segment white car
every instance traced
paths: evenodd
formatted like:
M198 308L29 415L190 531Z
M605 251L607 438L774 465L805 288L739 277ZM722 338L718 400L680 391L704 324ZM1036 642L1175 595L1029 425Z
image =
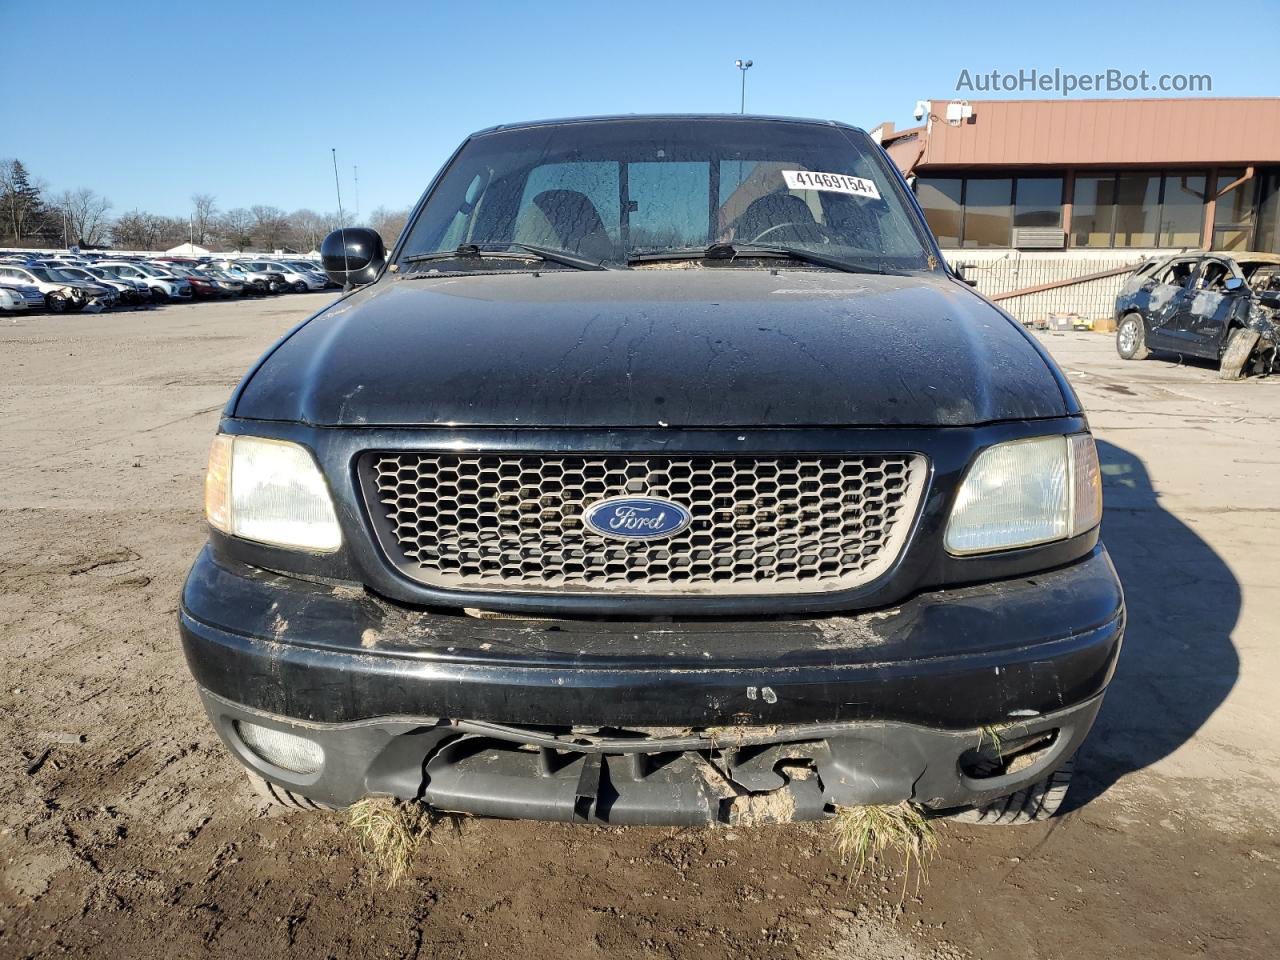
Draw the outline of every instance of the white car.
M0 281L8 285L20 284L33 286L44 296L46 308L53 312L76 311L83 310L94 299L107 293L107 288L63 279L49 268L36 265L18 264L10 262L0 264Z
M24 312L29 308L26 300L18 290L0 286L0 311L7 312Z
M194 294L188 281L168 273L159 268L149 264L125 261L99 261L94 266L116 277L138 280L145 282L156 298L173 300L182 299L190 300Z
M121 301L133 304L142 299L149 299L149 290L140 292L133 282L113 276L103 271L98 275L92 272L88 268L69 264L60 264L57 268L60 275L81 282L109 287L116 291Z
M151 288L146 280L112 274L94 264L81 268L96 279L103 281L113 281L120 284L127 285L133 289L134 293L133 299L142 303L152 300Z
M286 261L270 260L240 261L253 270L276 272L283 275L287 284L296 292L305 292L311 290L324 290L325 283L308 272L303 272L293 265Z
M22 306L5 309L36 311L44 310L46 306L45 297L35 286L4 278L0 278L0 289L4 290L9 296L20 302Z
M251 266L246 261L222 260L213 260L204 266L222 271L245 283L259 293L281 293L286 287L282 272L276 270L264 271Z
M321 265L310 261L300 260L290 260L285 262L297 269L299 273L314 275L325 287L336 286L329 279Z

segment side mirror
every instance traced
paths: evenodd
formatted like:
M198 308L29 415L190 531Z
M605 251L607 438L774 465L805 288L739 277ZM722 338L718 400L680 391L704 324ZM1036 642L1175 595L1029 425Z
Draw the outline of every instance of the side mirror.
M977 282L976 278L969 278L965 276L962 264L956 264L953 269L953 275L964 284L976 288Z
M322 260L326 274L334 281L344 286L364 284L374 280L385 264L386 252L381 236L375 231L367 228L353 227L333 231L325 239L321 247Z
M1231 276L1224 283L1224 289L1228 292L1235 292L1245 288L1245 282L1241 277Z

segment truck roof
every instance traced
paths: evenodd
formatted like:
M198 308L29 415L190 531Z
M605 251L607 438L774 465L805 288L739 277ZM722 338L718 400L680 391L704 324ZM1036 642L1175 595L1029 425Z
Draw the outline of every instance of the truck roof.
M862 128L835 120L761 115L698 113L660 113L656 114L621 114L548 119L499 124L476 131L470 135L474 137L496 132L550 126L632 120L720 120L754 122L760 121L841 127L859 132L865 132Z

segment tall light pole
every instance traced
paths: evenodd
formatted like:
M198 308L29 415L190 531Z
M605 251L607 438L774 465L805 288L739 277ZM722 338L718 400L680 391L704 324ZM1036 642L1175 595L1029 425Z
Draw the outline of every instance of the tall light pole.
M753 60L736 59L735 64L741 72L741 90L740 113L745 114L745 89L746 73L753 65Z

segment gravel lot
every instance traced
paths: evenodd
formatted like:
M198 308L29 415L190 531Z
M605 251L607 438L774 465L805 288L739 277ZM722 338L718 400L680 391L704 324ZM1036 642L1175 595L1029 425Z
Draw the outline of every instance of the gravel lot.
M341 815L267 816L206 723L177 645L175 614L181 581L204 536L199 510L201 474L210 436L230 388L266 344L328 299L318 294L242 303L173 306L151 312L0 320L0 731L7 759L0 789L0 956L487 956L502 947L520 957L876 958L1273 957L1280 928L1280 694L1280 535L1280 380L1221 383L1209 367L1157 360L1124 364L1101 334L1045 336L1080 391L1098 434L1106 479L1106 539L1125 584L1132 616L1121 665L1069 799L1072 812L1045 826L987 830L948 824L926 882L906 886L894 861L852 879L829 849L829 833L819 825L727 830L610 829L477 821L437 831L406 885L389 892L375 886Z

